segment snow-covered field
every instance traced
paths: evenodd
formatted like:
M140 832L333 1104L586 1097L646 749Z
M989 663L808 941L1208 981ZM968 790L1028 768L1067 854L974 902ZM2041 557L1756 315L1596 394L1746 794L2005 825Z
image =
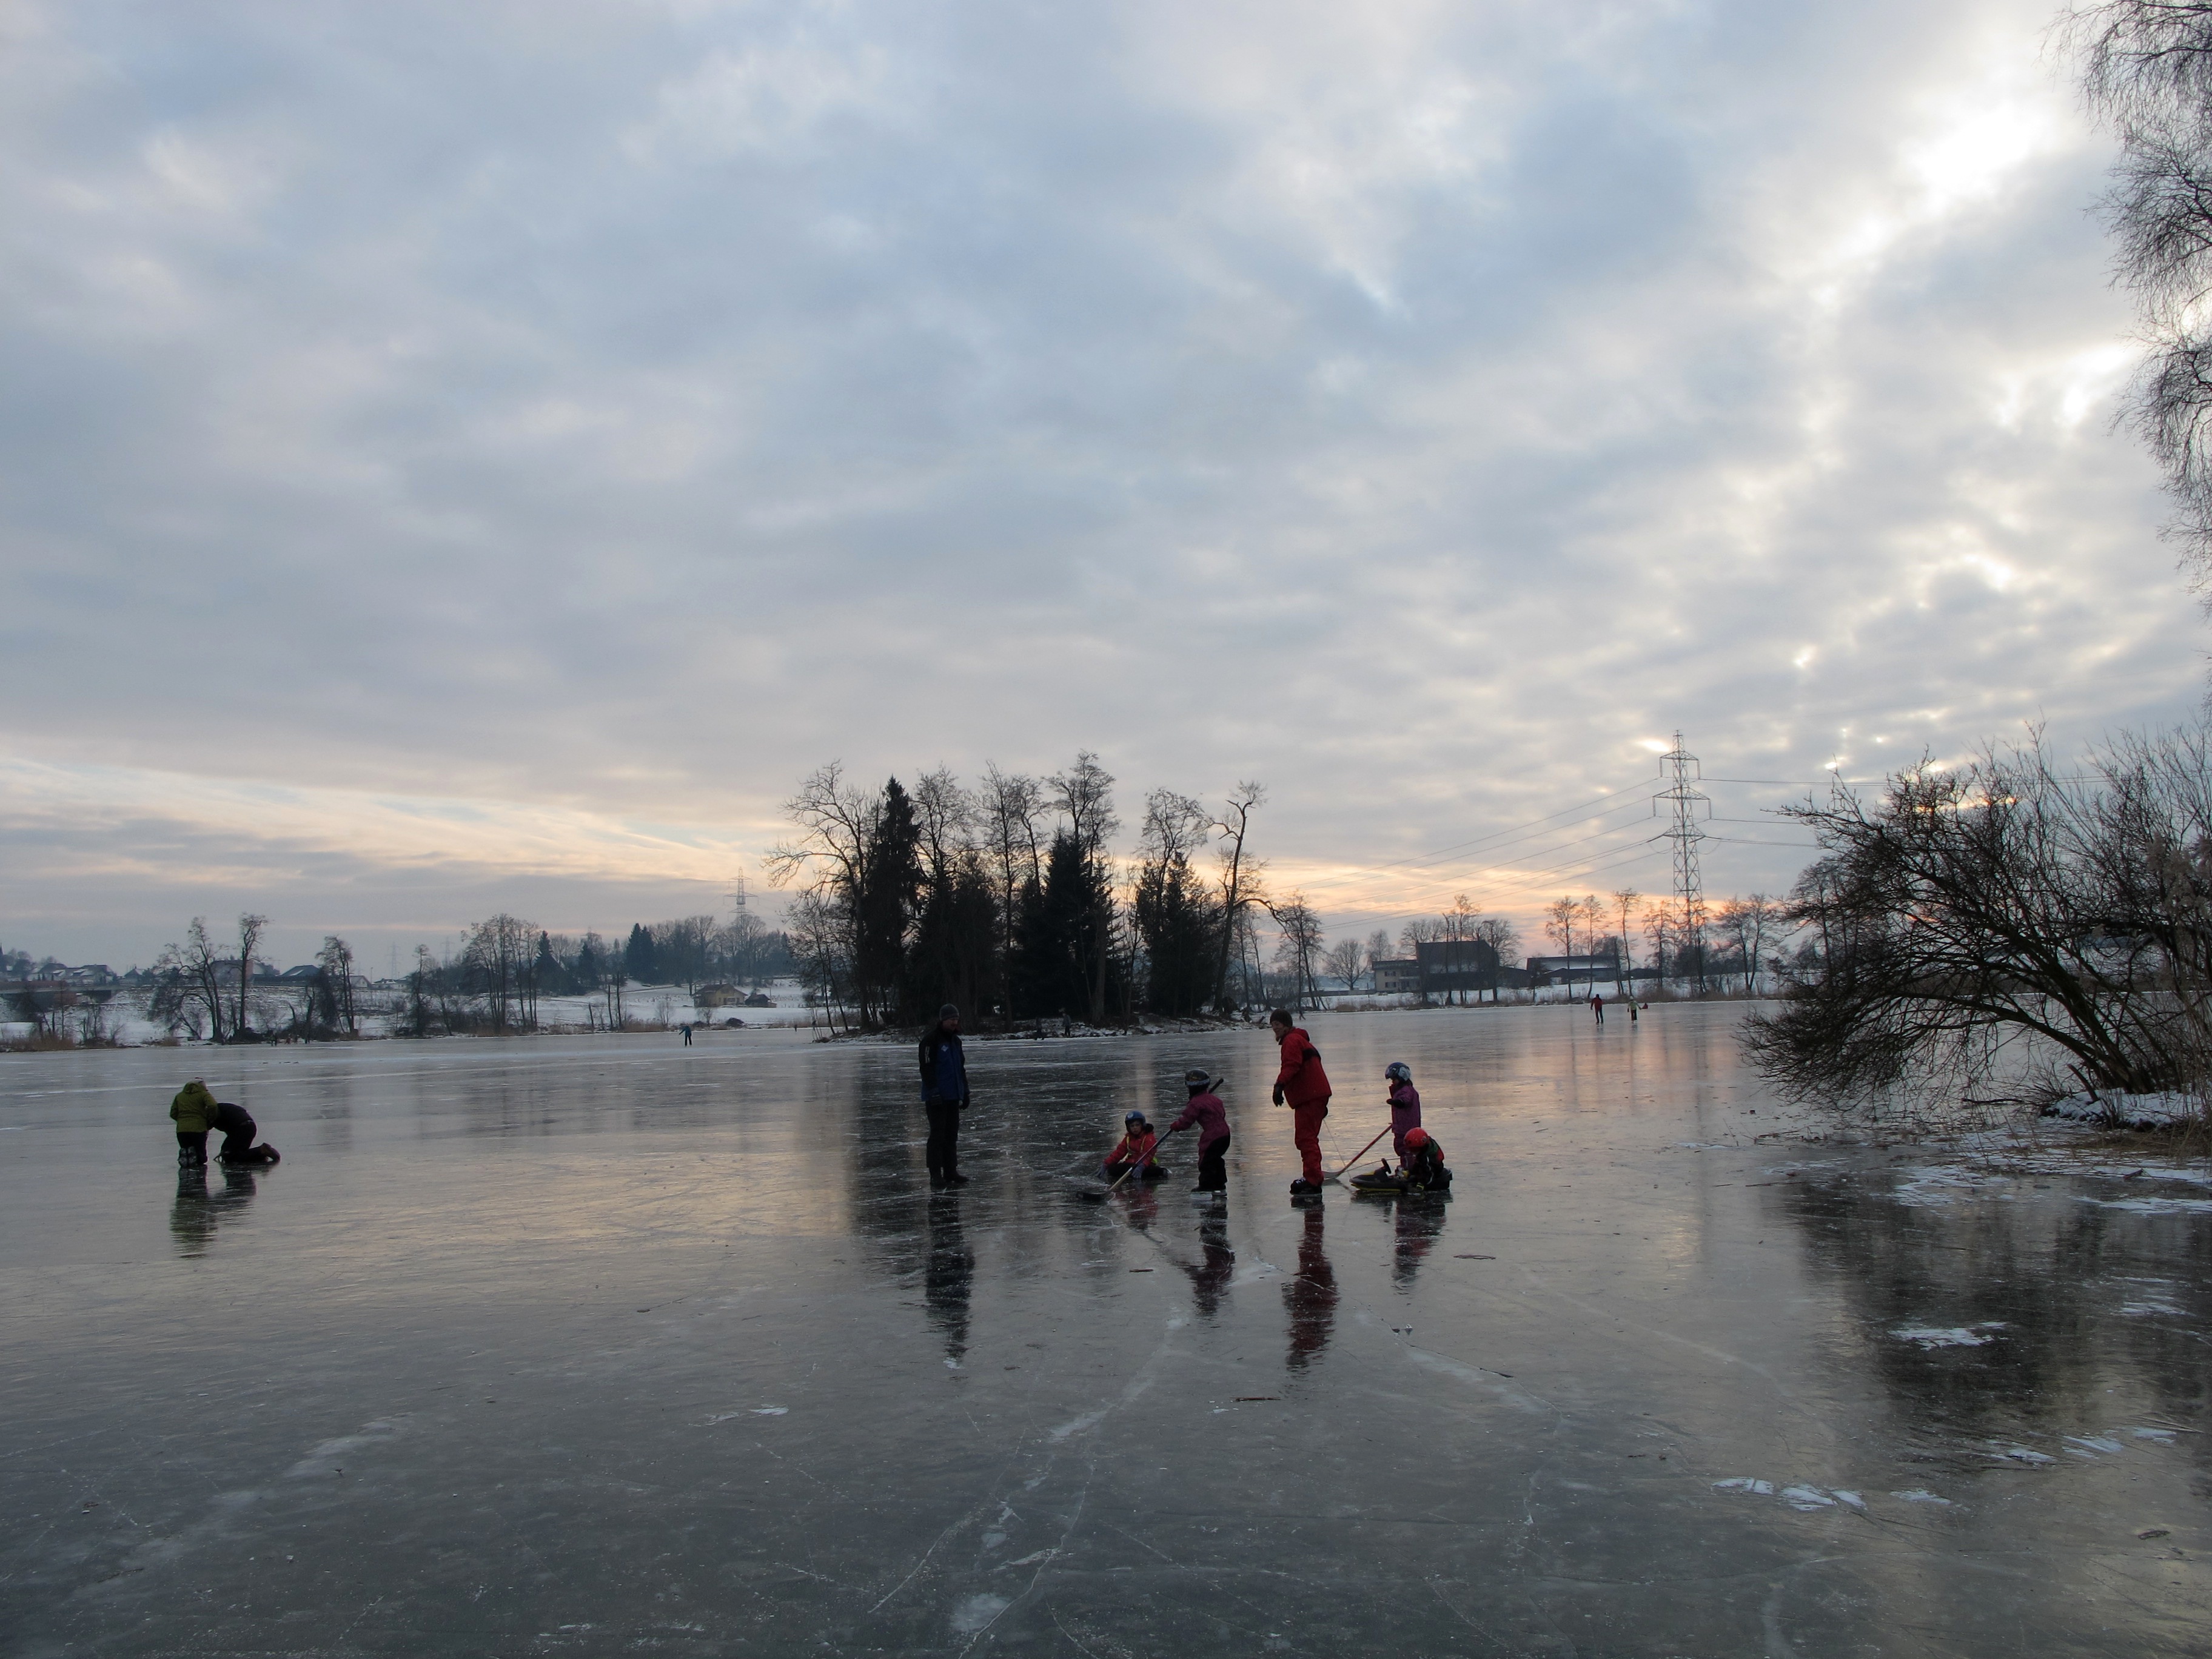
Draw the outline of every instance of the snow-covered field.
M673 1029L686 1024L724 1029L762 1027L787 1028L821 1024L820 1013L806 1006L805 990L796 981L777 981L763 991L775 1006L766 1008L736 1006L698 1007L683 986L629 986L622 999L623 1019L629 1030ZM166 1042L167 1028L144 1017L142 994L127 991L116 996L100 1011L97 1035L128 1047ZM541 997L538 1010L540 1027L550 1031L605 1030L611 1022L605 997L594 995ZM404 1018L404 998L395 992L364 992L360 994L367 1008L359 1023L363 1038L389 1037ZM289 1018L283 993L258 988L254 998L253 1022L258 1029L281 1028ZM35 1034L28 1023L0 1022L0 1042L25 1042ZM77 1029L86 1017L72 1013L71 1036L92 1035Z

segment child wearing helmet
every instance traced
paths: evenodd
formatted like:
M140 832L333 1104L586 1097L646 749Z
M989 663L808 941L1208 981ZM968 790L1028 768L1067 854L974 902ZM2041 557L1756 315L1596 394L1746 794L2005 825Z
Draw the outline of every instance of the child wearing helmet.
M1407 1151L1400 1171L1406 1182L1406 1190L1438 1192L1449 1189L1452 1174L1445 1164L1440 1143L1425 1129L1416 1127L1407 1133L1405 1142Z
M1141 1111L1133 1110L1125 1115L1125 1134L1103 1164L1102 1172L1108 1180L1118 1179L1133 1168L1141 1180L1162 1179L1168 1171L1155 1158L1158 1137Z
M1389 1084L1388 1100L1391 1115L1391 1130L1394 1149L1402 1172L1408 1160L1409 1133L1421 1126L1420 1098L1408 1066L1403 1062L1391 1062L1386 1068L1385 1076Z
M1200 1132L1198 1155L1198 1184L1193 1190L1194 1199L1211 1200L1215 1193L1226 1194L1225 1155L1232 1140L1224 1103L1216 1092L1222 1080L1202 1068L1187 1071L1183 1079L1188 1098L1184 1109L1170 1127L1170 1134L1196 1127Z

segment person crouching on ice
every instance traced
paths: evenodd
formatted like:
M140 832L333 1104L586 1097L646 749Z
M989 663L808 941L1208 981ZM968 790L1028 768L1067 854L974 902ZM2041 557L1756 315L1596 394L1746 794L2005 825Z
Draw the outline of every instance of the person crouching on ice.
M1167 1131L1171 1134L1196 1126L1200 1131L1197 1158L1198 1182L1193 1191L1194 1198L1226 1191L1225 1155L1232 1140L1224 1103L1215 1092L1220 1082L1201 1068L1185 1073L1184 1081L1188 1094L1188 1103Z
M1385 1076L1389 1085L1387 1096L1391 1115L1391 1131L1395 1152L1401 1170L1408 1161L1408 1133L1421 1126L1420 1098L1408 1066L1402 1062L1391 1062L1386 1068Z
M1406 1190L1440 1192L1449 1189L1453 1177L1445 1164L1440 1143L1425 1130L1417 1127L1409 1131L1405 1139L1406 1152L1401 1163L1401 1174L1406 1182Z
M241 1107L231 1103L217 1103L212 1127L222 1132L225 1137L217 1158L222 1164L231 1167L270 1166L280 1160L276 1149L266 1144L254 1145L258 1128L253 1118Z
M1141 1112L1133 1110L1125 1115L1125 1134L1104 1163L1101 1172L1108 1180L1118 1180L1133 1169L1139 1171L1138 1178L1147 1181L1164 1178L1168 1171L1158 1163L1155 1155L1159 1138Z
M168 1112L175 1126L179 1164L187 1167L204 1166L207 1161L206 1144L209 1133L216 1125L218 1104L203 1079L192 1079L174 1097Z

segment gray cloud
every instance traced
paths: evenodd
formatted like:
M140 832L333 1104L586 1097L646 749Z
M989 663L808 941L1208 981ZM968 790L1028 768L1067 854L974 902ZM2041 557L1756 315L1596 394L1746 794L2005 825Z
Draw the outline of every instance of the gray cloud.
M0 915L70 953L142 954L190 909L285 903L339 925L455 923L530 882L537 912L612 927L705 875L647 836L580 861L548 835L473 836L454 857L353 822L363 798L468 804L494 823L551 811L759 848L793 780L832 756L863 776L932 764L1051 767L1087 744L1135 788L1269 780L1268 847L1348 925L1456 891L1522 905L1528 857L1363 873L1646 776L1650 740L1681 726L1717 776L1804 778L1838 757L1856 775L2044 718L2060 741L2194 709L2200 635L2160 543L2152 470L2109 422L2129 322L2087 216L2107 156L2042 50L2043 3L1632 9L1232 6L553 5L521 8L17 7L0 76L0 508L14 808L0 854ZM130 880L62 854L95 763L101 839L160 822ZM1710 860L1721 888L1783 887L1796 859L1753 827ZM175 780L299 790L276 831Z

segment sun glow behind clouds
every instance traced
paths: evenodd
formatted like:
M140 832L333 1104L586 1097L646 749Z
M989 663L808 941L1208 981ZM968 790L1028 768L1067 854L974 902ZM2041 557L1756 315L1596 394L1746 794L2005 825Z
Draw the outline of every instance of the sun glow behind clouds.
M640 880L719 881L805 772L834 757L869 786L933 765L1048 771L1088 745L1120 776L1125 818L1156 785L1212 796L1242 776L1271 786L1261 838L1282 884L1310 879L1330 920L1528 891L1547 865L1452 848L1635 782L1678 726L1712 774L1812 778L1840 728L1957 751L2040 711L2065 732L2194 703L2195 627L2158 542L2152 470L2106 417L2130 357L2089 202L2105 158L2041 50L2049 0L1808 8L1417 3L912 7L878 1L353 9L339 40L313 11L215 0L192 7L47 8L1 58L1 514L13 769L0 777L0 911L58 928L131 878L150 896L152 945L198 908L264 908L270 880L338 915L375 884L438 871L605 888L608 926ZM1712 847L1716 890L1780 890L1801 860L1750 830ZM1563 886L1621 878L1564 852ZM456 876L453 922L495 906Z

